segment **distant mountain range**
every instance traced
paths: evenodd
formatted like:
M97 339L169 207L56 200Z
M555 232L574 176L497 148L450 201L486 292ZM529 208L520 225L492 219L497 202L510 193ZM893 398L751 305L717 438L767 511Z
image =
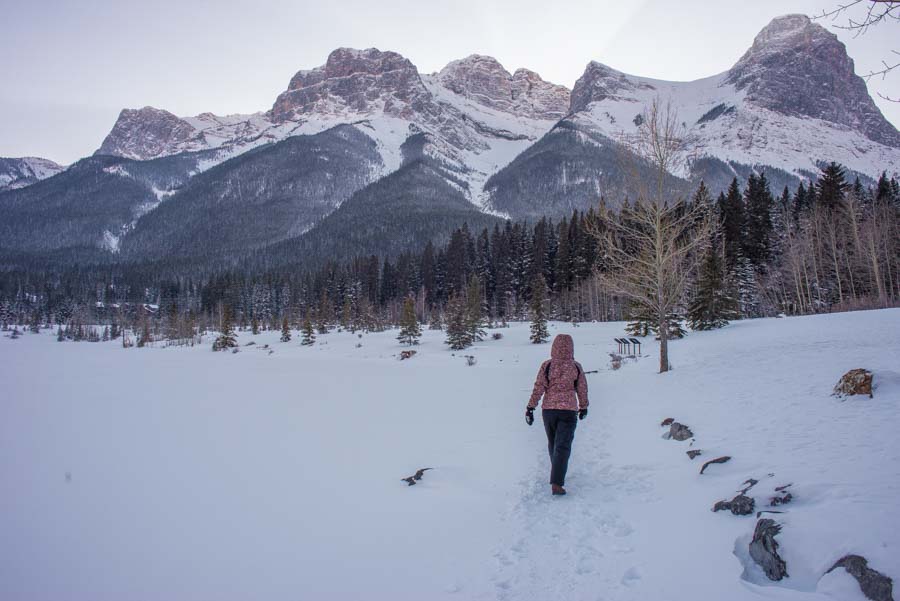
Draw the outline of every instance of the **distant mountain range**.
M65 169L42 159L0 159L0 253L10 257L51 257L82 261L178 260L220 263L270 253L297 261L344 257L371 252L397 253L446 236L453 225L561 216L595 205L602 196L613 203L635 192L621 165L629 150L622 142L637 131L642 111L655 97L672 104L694 142L687 167L671 174L671 186L687 193L701 178L714 190L762 169L777 188L814 177L823 161L836 161L865 179L900 170L900 133L880 113L837 36L800 14L776 18L757 35L750 48L729 71L693 82L669 82L627 75L596 62L589 63L571 91L523 68L511 73L492 57L474 55L452 62L438 73L422 75L409 60L394 52L340 48L329 55L324 66L298 72L268 111L247 115L179 117L159 108L125 109L95 154Z

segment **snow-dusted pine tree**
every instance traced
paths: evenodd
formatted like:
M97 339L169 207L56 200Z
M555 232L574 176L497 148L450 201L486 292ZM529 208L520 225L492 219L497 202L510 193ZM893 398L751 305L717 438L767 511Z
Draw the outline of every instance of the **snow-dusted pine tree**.
M721 248L714 244L706 252L694 290L692 299L688 312L688 323L693 330L708 330L722 327L737 316L737 302L729 293L725 280L724 259L721 252Z
M314 344L316 339L315 332L312 322L309 316L307 315L301 328L302 337L301 340L301 345L306 346L310 346Z
M483 299L480 282L477 277L473 275L470 278L467 289L466 300L466 326L468 333L470 344L484 339L485 333L483 329L484 320L483 311Z
M411 295L405 299L402 311L400 323L400 332L397 338L402 344L411 345L417 345L421 336L421 329L415 311L415 300Z
M233 321L232 310L229 305L224 305L222 312L220 334L213 343L212 351L218 351L227 349L237 347L237 341L233 329ZM149 340L149 330L143 328L138 344L139 347L143 346L142 342L144 339L144 331Z
M472 340L468 326L466 301L461 294L454 294L449 300L447 308L447 321L446 328L447 336L446 343L454 350L461 350L466 348L472 344Z
M280 342L289 342L291 339L291 332L288 318L285 314L282 321L281 335Z
M547 288L546 283L542 274L538 273L535 277L532 286L532 293L530 306L531 312L531 334L530 339L532 343L537 344L546 342L549 338L549 333L547 327L546 307L547 303Z

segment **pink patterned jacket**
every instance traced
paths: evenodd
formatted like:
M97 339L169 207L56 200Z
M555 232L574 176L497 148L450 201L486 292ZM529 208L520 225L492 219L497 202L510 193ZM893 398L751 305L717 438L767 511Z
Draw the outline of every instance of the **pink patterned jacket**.
M574 345L572 337L566 334L558 334L553 342L551 352L551 359L542 363L537 375L532 393L527 408L535 408L543 395L543 409L549 409L578 410L587 408L589 404L587 384L583 369L574 359ZM548 375L548 362L550 367Z

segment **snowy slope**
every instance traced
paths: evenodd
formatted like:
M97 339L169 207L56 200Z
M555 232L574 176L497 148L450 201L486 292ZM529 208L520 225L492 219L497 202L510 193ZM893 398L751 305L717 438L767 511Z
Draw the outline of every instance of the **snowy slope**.
M27 186L57 174L66 168L48 159L35 157L5 158L0 157L0 191L19 188Z
M209 347L122 349L115 343L57 343L50 333L0 340L0 363L6 392L0 407L0 475L9 494L0 497L0 597L13 599L264 598L337 599L611 599L622 600L863 599L855 582L841 570L821 576L843 553L860 553L887 576L900 577L900 530L895 509L900 486L900 446L895 431L900 412L900 309L744 322L672 343L673 372L657 375L654 342L645 340L645 357L611 371L608 356L623 324L555 324L551 332L571 332L590 383L590 416L578 426L565 498L549 496L545 439L540 427L526 427L522 413L537 367L550 348L528 344L528 325L513 325L500 341L484 341L471 350L476 366L445 349L440 333L427 332L415 358L400 363L395 333L322 335L314 348L277 342L277 333L263 333L237 355L210 353ZM792 483L795 501L774 517L785 526L778 539L791 578L771 584L746 562L745 549L756 519L709 511L715 500L730 499L749 476L761 481L750 492L762 506L775 486ZM838 401L828 395L841 373L862 365L875 371L876 397ZM684 453L691 443L663 440L659 421L672 416L691 427L703 456L691 462ZM398 481L420 467L434 467L415 488ZM734 458L699 475L700 461L721 454Z
M677 113L691 142L689 151L692 158L711 157L744 164L769 166L800 175L805 171L817 173L821 162L833 160L855 171L876 177L885 169L900 169L900 149L881 144L850 128L820 119L787 115L755 105L746 99L746 94L728 82L728 72L691 82L670 82L626 75L604 67L628 83L619 93L591 103L587 109L576 114L574 119L578 124L616 140L628 141L638 132L639 116L657 97L663 105L668 103ZM686 171L676 175L689 176Z

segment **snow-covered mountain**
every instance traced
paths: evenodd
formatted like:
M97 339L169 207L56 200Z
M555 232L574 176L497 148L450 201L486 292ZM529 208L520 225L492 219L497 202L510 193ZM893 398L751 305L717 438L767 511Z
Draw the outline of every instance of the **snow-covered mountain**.
M0 157L0 191L21 188L32 184L57 174L66 168L48 159L35 157L5 158Z
M543 81L535 72L521 69L510 75L494 58L474 55L451 63L439 73L423 77L409 60L395 52L341 48L332 52L323 66L298 72L291 80L286 91L280 94L269 111L248 115L216 116L209 113L182 119L166 111L149 107L123 111L96 154L108 154L142 160L191 151L219 149L218 160L225 160L257 146L297 135L311 135L341 124L351 124L376 141L384 166L383 176L399 168L404 159L403 144L412 136L423 135L425 141L419 151L441 163L473 200L485 179L546 132L567 111L569 92L565 87Z
M495 59L477 54L450 63L437 74L421 75L411 61L395 52L341 48L331 53L323 66L297 72L269 110L249 115L178 117L156 108L125 109L97 152L142 160L188 151L221 149L217 160L224 160L256 146L294 135L313 134L338 124L353 124L377 142L386 173L397 169L403 161L401 146L412 135L425 134L424 154L442 161L473 201L485 201L484 182L565 118L579 130L615 140L626 138L638 128L638 116L655 97L672 103L694 140L694 158L711 157L724 162L774 167L799 176L816 171L821 160L836 160L853 170L873 177L900 161L900 133L882 116L837 37L804 15L777 17L757 35L751 47L729 71L692 82L662 81L625 74L592 60L571 92L563 86L546 82L527 68L510 73Z
M486 182L486 205L501 213L531 217L547 212L547 205L572 210L595 204L601 195L613 200L631 194L619 155L635 137L646 109L655 99L674 108L690 142L689 158L673 175L691 184L702 178L714 189L721 189L734 177L745 178L751 170L766 169L774 186L797 184L800 179L814 177L823 162L836 161L858 174L875 178L884 170L895 173L900 169L900 133L885 119L868 94L863 80L854 73L852 60L836 36L801 14L776 18L758 34L751 48L727 72L690 82L673 82L633 76L592 61L573 87L569 115L555 125L552 131Z
M450 63L438 73L421 74L412 62L396 52L339 48L319 67L298 71L268 110L246 115L180 117L153 107L124 110L96 153L98 160L84 162L70 184L48 182L0 196L8 218L9 246L55 251L71 246L111 248L96 232L112 232L123 255L146 250L154 256L176 246L184 256L195 237L184 224L205 222L202 212L214 206L221 225L215 235L236 255L299 236L322 239L310 230L325 226L331 238L345 233L351 222L365 222L385 241L425 244L407 223L393 215L377 215L377 207L413 206L418 222L444 223L452 215L474 222L489 215L522 219L556 216L634 195L621 160L648 104L657 98L673 105L693 142L690 162L671 176L669 185L687 194L701 177L715 191L762 168L775 189L814 177L823 161L837 161L861 176L900 175L900 135L875 106L842 43L831 33L801 14L776 18L756 36L750 49L726 72L692 82L670 82L628 75L592 60L571 91L523 68L511 73L492 57L473 55ZM83 214L77 223L39 223L32 216L43 207L50 221L73 205L94 207L96 214ZM349 179L338 165L338 157L362 157ZM36 235L47 228L67 233L47 240ZM359 201L343 212L337 209L359 192ZM122 188L135 188L129 202L122 202ZM395 172L399 176L376 188L369 187ZM177 231L178 244L163 243ZM403 166L423 162L400 175ZM152 216L162 207L166 220ZM195 244L194 255L209 253ZM278 146L298 138L298 145Z
M728 72L691 82L669 82L627 75L592 61L573 88L571 108L575 122L615 139L635 132L640 122L639 113L655 98L670 102L693 139L693 154L753 165L765 165L796 173L804 170L817 171L819 161L834 160L853 170L875 177L885 168L900 164L900 133L885 119L869 96L864 81L854 73L853 62L836 36L801 14L776 18L758 34L752 46Z

